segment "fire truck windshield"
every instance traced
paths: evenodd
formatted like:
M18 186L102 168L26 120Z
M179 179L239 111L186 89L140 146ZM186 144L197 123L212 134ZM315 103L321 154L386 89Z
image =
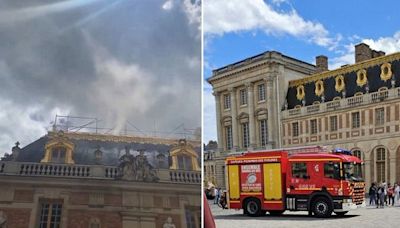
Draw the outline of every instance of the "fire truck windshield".
M362 181L363 179L362 172L362 168L361 163L343 163L344 173L344 178L345 180L354 181Z

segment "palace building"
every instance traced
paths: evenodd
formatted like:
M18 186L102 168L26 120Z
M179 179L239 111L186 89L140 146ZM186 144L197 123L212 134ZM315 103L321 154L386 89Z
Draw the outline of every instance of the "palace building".
M18 142L12 149L12 154L3 157L0 163L0 227L15 228L53 228L57 227L74 228L129 228L134 227L151 228L162 227L173 228L200 227L201 198L199 188L201 184L200 153L200 142L191 140L125 136L77 132L50 131L44 136L21 149Z
M317 56L315 66L273 51L258 55L213 71L213 75L207 80L213 87L216 104L216 112L219 149L204 163L205 176L216 185L225 187L224 158L231 152L249 151L283 147L295 147L313 145L325 145L330 149L337 147L348 149L364 160L365 179L368 185L373 181L393 183L400 180L400 142L399 138L400 74L400 53L387 55L383 52L370 49L366 44L355 45L355 64L343 66L334 70L328 70L328 59L324 56Z

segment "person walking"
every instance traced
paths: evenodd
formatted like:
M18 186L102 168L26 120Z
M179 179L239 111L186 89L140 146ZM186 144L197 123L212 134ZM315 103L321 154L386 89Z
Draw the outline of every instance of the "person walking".
M219 188L214 187L216 188L214 188L214 193L215 197L214 200L214 204L218 204L220 196L220 192Z
M385 193L383 184L380 184L377 190L378 199L377 208L382 207L380 208L384 208L385 200Z
M390 185L392 184L388 183L387 193L388 201L388 205L394 206L394 187Z
M400 192L400 188L399 184L395 184L394 189L394 199L395 205L399 205Z
M387 205L387 184L385 180L382 184L383 185L384 193L384 204Z
M376 203L377 188L375 183L373 182L370 187L369 190L369 192L368 192L370 200L369 203L370 206L375 205L376 205L377 201Z

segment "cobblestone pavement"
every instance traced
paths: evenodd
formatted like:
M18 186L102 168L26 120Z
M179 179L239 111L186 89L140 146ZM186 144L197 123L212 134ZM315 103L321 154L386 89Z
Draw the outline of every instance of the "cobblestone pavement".
M284 228L282 227L309 228L315 227L322 228L330 227L343 228L363 228L396 227L400 227L400 207L393 207L377 208L370 206L351 211L343 217L339 217L333 214L332 218L324 219L320 219L312 217L309 217L307 212L292 212L286 211L282 216L273 216L267 215L255 218L243 215L243 210L224 210L213 204L213 201L208 201L213 214L217 228L255 228L262 227Z

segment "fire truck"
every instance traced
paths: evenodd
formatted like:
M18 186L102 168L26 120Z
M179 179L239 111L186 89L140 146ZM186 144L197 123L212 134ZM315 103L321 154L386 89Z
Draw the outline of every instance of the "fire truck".
M244 213L250 216L261 216L267 212L272 215L281 215L285 210L294 211L307 211L309 215L313 215L317 217L329 217L333 212L340 216L359 207L365 207L364 193L365 189L365 184L362 178L362 162L359 158L352 156L350 151L340 150L329 151L324 147L316 146L314 147L305 147L249 152L229 156L226 160L227 194L228 208L235 209L243 209Z

